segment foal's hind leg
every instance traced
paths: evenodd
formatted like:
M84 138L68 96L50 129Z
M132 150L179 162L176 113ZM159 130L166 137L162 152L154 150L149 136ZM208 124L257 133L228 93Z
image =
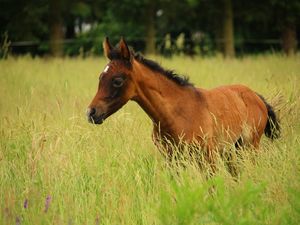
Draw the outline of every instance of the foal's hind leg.
M250 136L249 136L247 141L245 141L245 144L246 146L251 148L257 151L259 150L259 146L262 134L263 134L263 131L259 132L260 131L253 130Z
M250 131L248 129L245 133L244 131L244 135L239 138L236 142L235 145L235 149L232 149L227 159L228 161L227 165L229 171L233 177L238 177L238 172L237 163L236 163L239 156L241 157L240 153L243 148L249 148L257 150L255 151L257 152L259 148L259 145L261 137L263 132L258 132L253 130L252 132L248 132Z
M259 147L260 141L264 131L262 129L261 131L257 131L253 132L252 137L252 141L251 145L252 145L254 149L259 150Z

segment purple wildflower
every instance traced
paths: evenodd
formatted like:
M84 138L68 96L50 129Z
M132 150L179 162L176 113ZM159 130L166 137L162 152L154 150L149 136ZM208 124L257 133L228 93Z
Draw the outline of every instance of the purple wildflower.
M28 207L28 199L26 198L23 205L26 210Z
M44 211L46 214L50 206L51 201L51 197L49 194L46 198L45 203L45 207Z

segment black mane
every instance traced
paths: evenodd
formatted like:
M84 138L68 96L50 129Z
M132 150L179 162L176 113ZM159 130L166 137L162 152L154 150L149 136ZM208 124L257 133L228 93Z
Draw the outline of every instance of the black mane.
M131 50L131 53L136 60L149 68L161 74L169 79L173 81L177 84L181 86L193 86L193 84L189 82L189 78L186 76L182 76L177 74L172 70L166 70L163 68L156 62L155 61L144 58L141 54L132 52ZM124 60L126 61L127 60L123 58L120 53L117 49L112 49L109 54L108 57L110 60Z
M135 55L134 53L134 58L139 62L153 70L157 72L158 72L176 83L181 86L193 86L193 84L189 82L189 77L176 74L173 70L166 70L163 68L156 62L155 61L144 58L141 54L137 53Z

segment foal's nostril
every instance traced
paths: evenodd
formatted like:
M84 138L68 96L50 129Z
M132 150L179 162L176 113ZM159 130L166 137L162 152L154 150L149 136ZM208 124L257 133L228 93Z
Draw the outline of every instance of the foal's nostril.
M90 116L94 116L96 112L96 109L94 108L92 108L90 114Z
M88 108L87 111L87 116L89 117L93 117L95 115L96 111L96 109L94 108Z

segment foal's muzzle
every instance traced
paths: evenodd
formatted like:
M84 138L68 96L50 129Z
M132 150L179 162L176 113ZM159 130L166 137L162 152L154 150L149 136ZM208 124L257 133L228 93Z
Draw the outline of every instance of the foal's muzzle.
M102 124L105 118L106 118L106 114L104 113L98 114L96 108L88 108L86 113L88 121L91 123L98 124Z

